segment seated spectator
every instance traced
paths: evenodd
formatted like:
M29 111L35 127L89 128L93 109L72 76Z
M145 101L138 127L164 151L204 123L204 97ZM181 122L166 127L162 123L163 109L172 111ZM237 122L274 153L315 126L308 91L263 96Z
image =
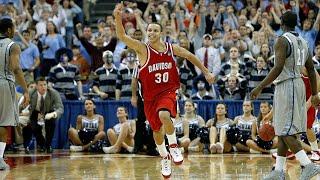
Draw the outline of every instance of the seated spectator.
M252 139L256 139L255 138L252 134L252 128L257 128L256 124L257 118L252 114L253 112L253 103L250 101L247 100L243 102L243 114L235 117L234 122L234 124L238 127L240 132L239 132L238 136L239 140L236 144L236 147L238 151L240 151L249 152L250 150L248 146L247 145L248 140Z
M39 77L36 81L36 89L30 92L30 109L29 107L30 115L30 122L27 126L23 128L23 133L24 145L27 153L29 151L28 146L33 134L36 138L37 143L40 147L40 151L42 152L46 151L48 153L52 153L51 144L55 130L55 121L60 118L64 111L62 102L61 98L59 94L56 90L47 87L47 83L44 77ZM45 137L43 136L42 131L43 125L45 129Z
M228 118L226 105L223 103L218 103L216 106L215 114L214 118L208 120L206 124L206 127L210 128L210 151L212 154L217 153L223 153L230 152L232 148L232 144L228 141L227 136L227 131L231 128L229 127L233 124L232 120ZM237 137L232 137L235 138Z
M225 100L243 100L245 96L246 92L246 85L247 81L242 79L240 75L240 78L236 76L238 75L232 74L231 74L226 78L220 79L217 83L220 96L220 99Z
M94 101L90 99L86 99L84 103L85 109L85 113L82 115L78 115L76 124L76 128L71 127L68 132L68 134L69 138L73 145L70 146L70 151L94 151L98 149L92 148L92 147L106 138L106 134L104 130L104 120L103 116L96 113L95 110L96 107ZM102 147L98 150L102 151Z
M203 76L200 76L202 77L196 79L194 82L196 93L191 96L191 99L194 100L211 100L215 98L210 94L208 90L211 88L210 87L206 80L205 80Z
M267 67L266 60L262 56L258 56L256 62L256 66L250 73L249 71L248 88L248 92L251 92L267 75L270 71L271 70ZM273 90L273 85L269 85L263 89L261 93L257 98L257 99L262 100L272 100L273 98L274 88Z
M100 99L104 100L107 99L115 99L116 83L117 76L118 74L118 70L113 63L113 53L110 51L106 51L103 53L103 57L104 65L96 70L95 73L95 77L93 87L93 91L99 95Z
M50 81L49 85L55 89L60 93L62 99L75 100L79 99L84 99L84 97L82 91L82 84L80 80L80 76L78 66L68 63L73 59L73 55L71 50L66 48L60 48L56 53L56 59L59 63L59 64L51 68L48 79L49 83ZM76 92L76 88L75 81L78 89L78 93Z
M36 22L40 21L40 17L42 13L44 10L51 11L51 5L46 2L46 0L38 0L37 2L36 0L36 4L32 7L34 13L33 14L33 20L38 21Z
M117 108L117 117L119 121L119 123L114 126L112 127L114 128L109 128L107 132L108 139L111 145L110 147L105 147L104 146L103 151L108 154L113 153L118 153L122 150L132 153L134 149L134 138L136 129L135 120L128 120L128 113L126 108L121 106Z
M221 77L225 77L226 75L230 74L233 65L238 67L238 73L239 73L245 76L247 73L247 69L244 63L243 64L240 58L240 54L237 47L231 47L229 53L229 55L230 59L222 65L221 69L220 74Z
M185 98L189 98L191 97L192 89L192 74L190 70L191 69L188 69L186 65L186 61L182 58L178 57L176 61L177 68L179 69L180 81L180 90L182 91L179 91L180 98L185 99Z
M258 127L255 129L256 128L252 128L252 133L253 137L256 137L254 139L250 139L246 142L249 148L255 151L266 153L270 153L270 149L273 149L277 147L277 137L270 141L265 141L260 138L258 134L258 131L260 127L264 124L269 123L271 124L272 122L272 118L270 122L269 120L265 118L267 114L271 111L272 107L268 102L264 101L260 103L260 110L257 118L257 122L254 122L253 127Z

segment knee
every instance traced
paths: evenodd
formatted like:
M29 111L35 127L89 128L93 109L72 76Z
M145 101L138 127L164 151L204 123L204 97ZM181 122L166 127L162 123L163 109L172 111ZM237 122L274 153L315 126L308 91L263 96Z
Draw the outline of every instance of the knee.
M121 130L128 130L130 125L129 126L129 122L125 122L127 123L123 123L121 126Z
M161 121L166 120L170 120L170 113L167 111L159 111L159 117Z
M246 143L247 146L251 147L256 143L252 140L247 140Z
M110 128L107 130L107 135L109 136L115 134L114 130Z
M102 138L105 138L106 136L106 135L105 131L102 131L97 134Z

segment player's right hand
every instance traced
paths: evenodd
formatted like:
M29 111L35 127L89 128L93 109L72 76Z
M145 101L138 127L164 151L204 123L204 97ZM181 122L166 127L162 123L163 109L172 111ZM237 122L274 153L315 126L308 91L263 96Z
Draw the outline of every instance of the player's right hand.
M262 89L258 86L259 87L255 87L250 93L250 99L256 99L259 94L261 93Z
M215 79L215 76L211 73L207 73L206 72L205 77L207 81L210 85L214 83Z
M120 16L121 16L123 7L123 4L122 3L118 3L115 8L113 14L115 17Z

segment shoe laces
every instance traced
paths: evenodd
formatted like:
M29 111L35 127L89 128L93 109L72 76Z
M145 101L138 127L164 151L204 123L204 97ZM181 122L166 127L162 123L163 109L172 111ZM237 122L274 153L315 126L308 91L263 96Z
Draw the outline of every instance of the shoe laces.
M170 170L169 166L170 158L169 156L171 155L166 156L168 157L163 158L162 162L163 160L163 167L165 171L169 171Z
M181 152L179 148L175 147L176 148L172 148L172 151L175 156L179 156L180 153L181 155Z

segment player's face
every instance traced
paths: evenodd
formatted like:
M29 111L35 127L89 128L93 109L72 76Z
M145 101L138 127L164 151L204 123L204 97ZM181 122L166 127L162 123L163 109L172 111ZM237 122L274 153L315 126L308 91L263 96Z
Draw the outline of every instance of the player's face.
M147 28L147 32L148 40L151 42L155 42L160 40L161 34L161 29L160 25L156 24L149 24Z
M184 108L184 109L186 113L190 113L194 111L195 110L193 104L190 102L186 102Z
M37 85L36 86L37 91L42 95L46 93L47 91L47 82L45 81L38 81Z
M268 104L266 103L261 103L260 106L260 112L265 115L266 114L270 112L270 109Z
M226 113L226 109L224 104L218 104L216 108L216 114L219 115L225 115Z
M253 111L252 110L251 102L249 101L244 101L243 106L243 112L246 113Z
M95 107L94 103L90 100L86 100L85 103L85 110L88 111L93 111Z

